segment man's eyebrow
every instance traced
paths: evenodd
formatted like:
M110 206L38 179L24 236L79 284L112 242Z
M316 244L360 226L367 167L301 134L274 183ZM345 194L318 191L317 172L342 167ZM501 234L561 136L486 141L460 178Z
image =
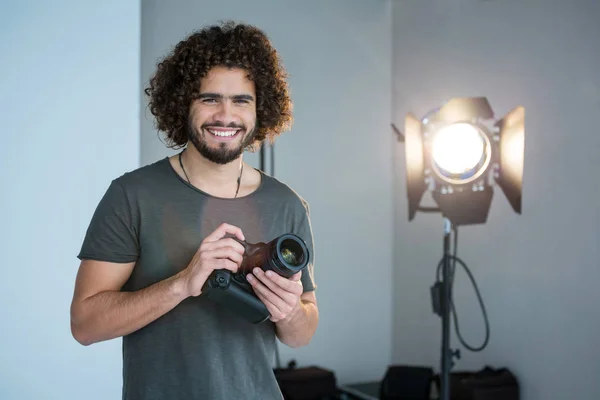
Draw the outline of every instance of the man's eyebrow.
M254 100L253 96L246 94L242 94L238 95L235 95L231 97L235 100L243 100L254 101Z
M199 94L198 98L201 99L223 99L224 97L222 94L209 92L207 92ZM238 94L240 95L236 95L230 96L231 99L236 100L243 100L254 101L254 97L248 94Z

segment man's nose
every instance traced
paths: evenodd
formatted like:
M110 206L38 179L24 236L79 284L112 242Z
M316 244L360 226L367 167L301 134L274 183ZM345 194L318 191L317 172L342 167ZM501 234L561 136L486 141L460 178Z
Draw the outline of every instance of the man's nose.
M215 114L215 119L216 119L222 122L226 125L234 120L234 111L231 102L228 100L224 100L219 103L217 110Z

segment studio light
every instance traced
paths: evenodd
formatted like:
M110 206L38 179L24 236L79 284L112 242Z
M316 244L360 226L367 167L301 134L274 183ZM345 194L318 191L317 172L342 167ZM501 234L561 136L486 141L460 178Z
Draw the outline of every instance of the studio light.
M521 214L521 201L523 170L524 132L524 107L517 107L500 120L494 120L494 113L485 97L472 98L456 98L449 101L442 107L431 112L420 120L410 113L406 116L404 133L407 176L408 214L411 221L419 209L424 192L429 191L443 215L455 225L482 224L486 222L495 184L500 186L515 212Z
M499 120L495 120L493 111L486 97L455 98L419 119L409 112L405 117L405 133L392 126L405 145L406 177L409 222L413 220L417 211L441 213L444 219L443 256L438 265L435 284L431 288L433 312L442 318L442 334L440 372L441 400L450 400L450 371L453 365L453 357L460 357L460 352L450 349L450 312L453 311L456 332L462 344L471 351L479 351L486 347L489 337L489 326L484 304L472 274L464 262L456 256L457 226L486 223L495 184L500 187L516 213L521 214L524 159L524 124L525 112L522 106L516 107ZM460 334L452 293L456 262L465 269L475 288L484 316L486 327L486 338L482 346L477 348L467 345ZM429 191L438 207L421 207L423 195ZM450 235L454 233L454 254L450 253Z

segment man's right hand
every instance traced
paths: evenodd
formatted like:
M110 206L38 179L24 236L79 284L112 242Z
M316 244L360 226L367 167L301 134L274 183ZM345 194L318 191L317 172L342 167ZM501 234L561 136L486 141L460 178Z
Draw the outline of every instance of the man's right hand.
M214 270L225 269L236 273L243 260L244 247L238 242L232 238L223 238L228 234L233 235L244 242L245 238L240 228L224 223L204 239L188 265L180 274L187 296L197 296L201 294L202 288L210 275Z

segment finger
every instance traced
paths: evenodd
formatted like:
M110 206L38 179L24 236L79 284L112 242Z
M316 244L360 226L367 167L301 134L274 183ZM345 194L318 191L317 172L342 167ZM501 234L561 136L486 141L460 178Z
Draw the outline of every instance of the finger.
M273 322L276 322L284 318L284 314L282 310L281 310L266 297L261 293L256 293L257 296L266 307L269 312L270 316L270 320Z
M268 298L286 315L292 309L299 300L303 290L301 286L298 282L294 283L294 287L290 290L287 290L278 285L267 277L263 271L259 269L255 269L254 276L257 276L256 280L260 281L260 283L266 287L269 292L273 294L283 301L283 304L279 303L277 299L270 297ZM268 296L268 294L263 293L264 296ZM287 279L281 278L285 281Z
M214 259L208 266L207 270L204 271L209 275L215 270L218 270L225 269L235 273L238 271L238 264L228 259Z
M248 273L247 279L253 288L256 294L261 296L267 300L271 303L280 311L284 311L287 305L286 301L278 294L274 292L268 287L258 278L254 275Z
M239 267L238 264L228 259L220 259L216 260L216 268L214 269L226 269L234 273L236 273Z
M223 223L213 232L207 236L204 240L206 242L213 242L222 238L226 235L229 234L233 235L237 237L241 240L246 240L240 228L226 223Z
M267 271L266 273L259 268L255 268L254 273L262 282L274 292L283 297L290 293L295 296L302 295L303 287L300 280L293 280L285 278L272 271Z
M278 322L279 320L283 319L284 316L282 312L276 307L261 295L257 294L257 296L261 302L265 305L270 315L269 319L273 322Z
M222 242L234 248L238 253L243 255L245 251L245 247L237 240L233 238L226 238L218 241L218 244Z
M234 249L230 247L224 247L202 252L201 256L201 260L205 262L210 262L214 260L221 259L228 259L235 263L236 266L241 264L243 260L243 256Z
M232 238L224 238L213 242L209 242L201 244L201 249L205 251L214 250L218 248L229 247L235 249L238 253L243 255L245 251L244 247L241 243L236 240Z

